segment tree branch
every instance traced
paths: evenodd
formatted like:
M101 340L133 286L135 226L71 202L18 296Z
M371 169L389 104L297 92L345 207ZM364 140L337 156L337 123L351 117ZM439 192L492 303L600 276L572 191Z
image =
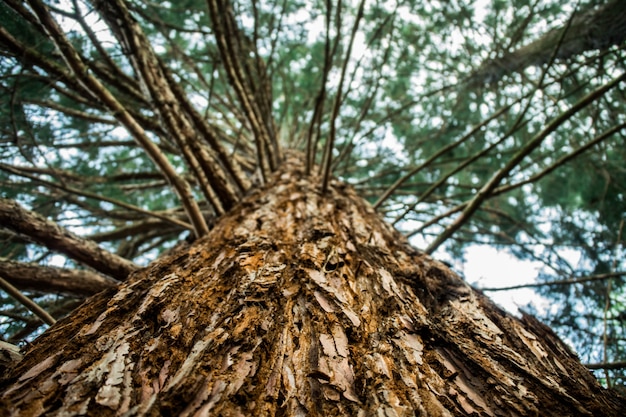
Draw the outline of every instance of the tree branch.
M465 207L461 215L440 234L428 247L425 252L429 254L433 252L446 240L468 220L484 201L496 188L499 184L522 160L539 146L547 136L558 128L563 123L579 111L589 105L626 79L626 71L624 73L585 96L571 107L554 119L540 132L516 153L501 169L497 171L487 183L480 189L476 195Z
M530 66L538 66L547 62L550 57L550 52L556 44L561 43L556 58L564 60L587 51L607 48L613 45L620 45L626 38L626 10L623 0L614 0L594 10L590 10L573 19L570 28L562 41L558 41L561 35L562 28L554 29L535 41L512 52L508 52L498 58L487 61L470 76L469 81L472 85L488 84L497 82L505 75L521 71Z
M45 323L51 326L56 323L56 320L48 313L32 300L23 294L16 288L8 282L0 275L0 288L1 288L40 319Z
M127 259L122 258L103 249L94 242L77 236L69 231L33 212L25 209L15 201L0 198L0 222L7 228L15 232L28 237L34 241L48 248L59 252L102 273L110 276L118 280L124 280L132 272L140 268Z
M13 285L22 290L42 291L60 293L82 296L89 296L117 285L116 281L88 270L68 269L49 266L43 266L36 264L19 262L4 258L0 258L0 276L2 276Z
M324 58L324 63L319 93L316 97L314 111L309 124L306 136L306 158L305 171L306 175L310 174L315 162L315 157L317 150L317 146L324 105L327 92L326 86L332 65L333 58L338 47L340 37L339 34L340 26L338 26L337 32L333 46L331 51L330 31L332 10L332 2L329 0L325 0L326 8ZM340 21L340 16L341 0L337 5L337 16L336 20Z
M342 101L343 87L345 79L347 68L349 62L356 33L363 15L364 10L365 0L361 0L352 30L341 72L340 79L331 116L330 125L330 132L328 137L323 155L323 160L321 166L322 182L320 191L324 194L327 190L330 179L332 163L332 154L334 146L336 133L336 123Z
M626 361L617 361L619 362L601 363L597 363L583 364L589 369L602 369L606 370L625 369L626 367Z
M506 291L525 288L536 288L548 286L568 285L594 281L598 281L626 275L626 272L615 272L613 273L609 273L576 278L547 282L532 283L503 287L490 287L478 288L479 290L484 291L496 292L497 291Z
M89 69L73 46L65 36L60 28L50 15L46 6L39 0L29 0L29 4L61 52L67 63L77 77L93 95L97 96L111 111L116 118L123 124L161 170L177 193L186 212L189 217L197 236L202 236L208 232L208 228L197 204L193 197L189 184L177 174L174 168L158 147L146 134L143 128L127 110L107 88L90 73Z
M55 189L58 189L80 196L93 199L97 201L103 201L126 209L132 211L140 213L148 217L153 217L189 230L193 230L192 225L176 218L164 215L158 212L146 210L128 203L101 195L93 193L76 188L53 182L26 173L21 170L21 168L0 163L0 169L29 179L35 182L40 183Z
M275 139L269 129L267 119L266 121L260 109L266 107L271 108L271 104L264 106L257 102L257 97L253 86L253 82L244 70L242 59L246 59L249 53L253 52L248 44L242 44L243 35L236 25L232 12L232 7L229 2L218 0L207 0L207 5L212 23L212 27L227 74L229 82L234 89L247 119L254 134L257 153L257 165L263 181L267 178L268 173L276 168L278 150L273 146Z
M444 154L460 145L469 139L477 132L494 120L509 110L517 101L503 107L489 117L473 127L469 132L459 139L441 148L423 162L401 177L381 195L373 206L374 209L378 209L384 201L406 181L414 175L429 165L435 160ZM478 155L471 158L465 162L460 166L464 167L468 161L474 161L478 156L482 156L485 152L481 151ZM427 191L428 194L432 193L442 181L442 177L438 182ZM414 207L426 198L426 195L422 195L418 201L411 206ZM487 151L493 149L493 144L485 149ZM500 143L504 139L500 139L496 144ZM395 224L401 216L393 222ZM410 207L405 213L411 210ZM443 177L447 178L448 176Z

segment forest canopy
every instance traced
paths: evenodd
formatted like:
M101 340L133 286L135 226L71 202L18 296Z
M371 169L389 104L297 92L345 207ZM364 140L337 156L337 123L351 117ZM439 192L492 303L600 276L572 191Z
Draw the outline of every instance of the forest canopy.
M5 283L31 298L55 319L66 315L85 299L173 248L203 235L248 193L266 182L288 148L301 152L307 172L319 172L321 193L332 175L351 185L420 249L446 259L461 271L466 248L484 244L543 265L535 289L553 303L547 311L533 311L570 343L606 385L626 385L626 310L624 244L626 209L626 60L626 4L621 0L469 1L415 1L191 0L171 2L131 1L3 1L0 5L0 274L5 292L0 292L0 337L13 345L33 340L46 327Z

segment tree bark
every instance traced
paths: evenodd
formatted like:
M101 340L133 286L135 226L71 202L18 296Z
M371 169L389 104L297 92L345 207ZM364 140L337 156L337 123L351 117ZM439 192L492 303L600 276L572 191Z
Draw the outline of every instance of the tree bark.
M415 250L349 187L333 179L325 195L319 194L319 178L304 177L300 162L290 159L267 187L248 196L191 247L161 259L133 275L118 287L96 295L69 317L59 322L31 344L25 356L3 383L0 405L15 415L181 415L299 415L401 416L408 415L498 415L619 416L626 406L624 399L603 389L552 331L528 315L519 320L503 312L439 262Z

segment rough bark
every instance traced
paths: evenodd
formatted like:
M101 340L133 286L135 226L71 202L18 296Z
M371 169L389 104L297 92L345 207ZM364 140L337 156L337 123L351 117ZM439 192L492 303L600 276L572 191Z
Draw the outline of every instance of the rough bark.
M69 269L41 266L34 263L26 263L9 260L10 259L0 258L0 276L6 277L9 282L21 290L25 290L44 291L52 293L59 293L82 296L88 295L92 295L103 290L116 286L117 281L87 270Z
M290 162L268 187L249 196L216 224L209 234L185 250L159 260L133 275L116 290L102 292L36 340L2 386L0 404L13 415L183 415L290 415L402 416L407 415L500 415L620 416L626 401L601 388L586 368L549 329L527 315L519 320L504 313L440 263L412 248L351 189L333 179L325 195L320 195L318 182L303 177L297 163Z
M0 340L0 372L4 372L8 368L10 368L20 361L22 359L22 355L18 346Z
M509 52L498 58L486 62L471 76L471 84L486 84L495 83L508 74L521 71L530 66L539 66L547 63L556 48L558 48L555 58L564 60L587 51L606 49L611 46L622 44L626 39L626 3L622 0L613 0L597 8L590 10L574 18L565 35L562 34L563 28L555 29L533 42L516 50Z
M134 263L105 250L100 247L94 242L80 237L74 234L34 212L25 209L15 201L0 198L0 226L4 227L24 236L50 249L60 252L77 261L93 268L118 280L123 280L133 271L139 268Z

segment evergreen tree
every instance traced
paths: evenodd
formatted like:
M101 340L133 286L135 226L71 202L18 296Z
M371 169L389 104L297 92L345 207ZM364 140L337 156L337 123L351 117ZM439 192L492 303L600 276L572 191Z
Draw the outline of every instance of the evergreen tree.
M625 403L615 392L603 390L553 332L528 314L511 318L430 254L445 254L460 264L466 247L485 243L546 264L537 287L556 303L544 318L576 347L607 387L624 386L624 185L624 27L626 7L622 2L495 2L483 7L471 2L239 2L219 0L173 2L4 0L0 5L0 108L1 254L3 364L7 369L1 405L19 415L76 414L338 414L487 414L620 415ZM390 223L423 248L418 252ZM52 325L42 336L41 320Z

